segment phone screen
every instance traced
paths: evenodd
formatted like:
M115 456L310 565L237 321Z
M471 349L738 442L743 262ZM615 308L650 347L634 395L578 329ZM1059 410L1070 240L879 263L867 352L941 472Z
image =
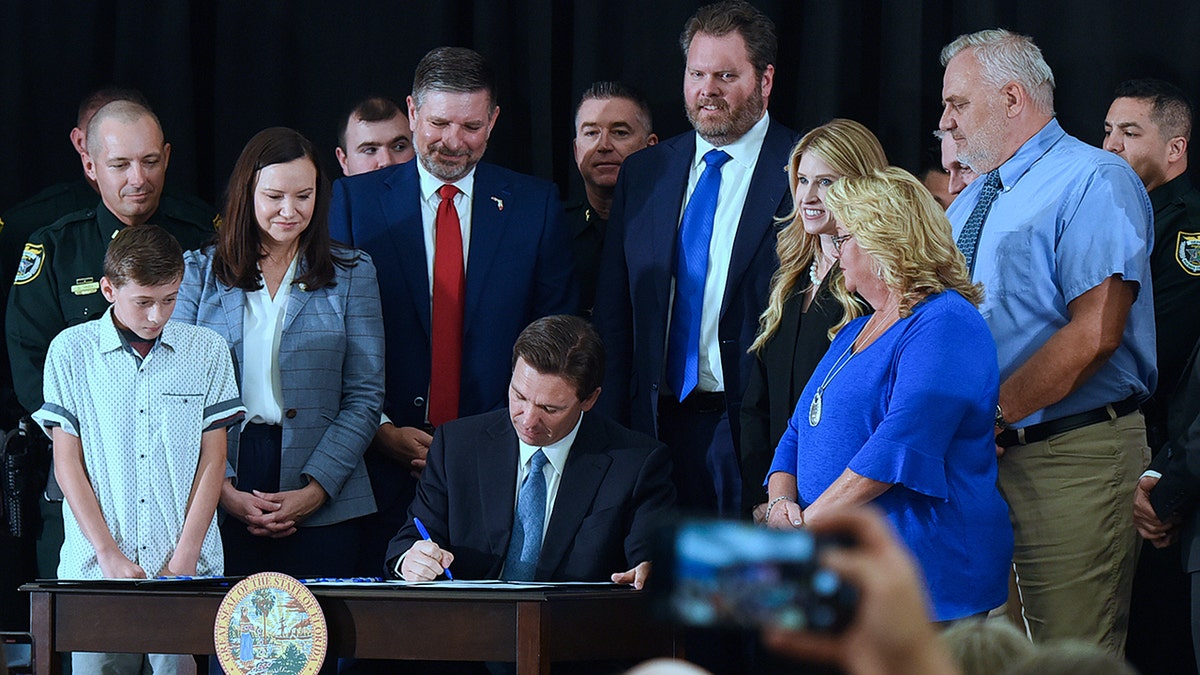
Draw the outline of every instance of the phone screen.
M823 547L845 543L816 537L804 530L775 530L737 521L685 520L672 527L659 551L664 553L655 569L655 581L672 616L686 625L756 627L769 625L788 629L833 632L845 627L852 615L857 593L835 574L819 565L819 554Z

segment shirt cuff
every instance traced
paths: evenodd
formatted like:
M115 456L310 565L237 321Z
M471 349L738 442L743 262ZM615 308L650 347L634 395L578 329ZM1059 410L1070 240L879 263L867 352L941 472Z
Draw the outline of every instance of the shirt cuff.
M1162 473L1158 471L1152 469L1148 469L1138 478L1152 477L1152 478L1161 479L1162 477Z
M384 424L390 424L393 422L385 413L381 412L380 415L381 419L380 426Z

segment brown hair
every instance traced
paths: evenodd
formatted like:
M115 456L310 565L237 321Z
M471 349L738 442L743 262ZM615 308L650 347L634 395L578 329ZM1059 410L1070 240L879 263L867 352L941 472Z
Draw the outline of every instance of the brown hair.
M254 193L260 170L267 166L306 158L315 166L317 176L315 198L311 220L299 238L298 255L302 255L308 268L293 280L294 285L304 284L310 291L334 285L335 264L340 267L354 266L356 258L352 255L345 257L337 255L332 251L327 216L330 194L329 186L311 142L295 130L283 127L272 127L259 132L246 145L234 166L227 189L222 227L218 231L213 267L217 279L227 286L252 291L262 288L258 262L265 254L262 249L260 228L255 214Z
M343 118L338 135L338 147L346 152L346 132L352 121L356 119L365 122L378 122L392 120L397 116L403 114L397 103L388 98L380 96L370 96L357 103Z
M773 22L755 7L741 0L725 0L701 7L688 21L680 38L680 45L686 58L693 37L698 33L720 37L736 32L743 38L746 46L748 59L754 68L756 74L760 79L767 67L775 62L778 43Z
M605 352L602 340L589 322L574 315L553 315L536 320L524 329L514 345L512 363L514 369L519 357L541 374L560 376L574 384L579 401L584 400L597 390L603 382L605 367Z
M456 47L440 47L432 50L425 55L416 66L412 88L412 96L415 107L419 109L427 92L436 91L458 93L472 93L483 90L488 92L489 101L488 114L491 115L497 107L496 84L492 73L482 55L471 49Z
M184 269L183 254L180 244L173 236L159 226L147 223L142 225L125 227L119 231L109 245L105 256L103 269L104 275L114 287L120 287L130 282L149 287L165 285L182 279Z

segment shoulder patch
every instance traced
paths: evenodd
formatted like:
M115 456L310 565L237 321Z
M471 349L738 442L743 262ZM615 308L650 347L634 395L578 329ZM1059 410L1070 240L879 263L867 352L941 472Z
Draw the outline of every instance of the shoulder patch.
M221 216L222 215L218 214L214 216L212 221L214 229L219 229L222 225L223 221Z
M27 283L35 279L39 274L42 268L44 260L44 246L38 244L26 243L21 257L16 275L13 284L18 285Z
M1177 234L1176 259L1185 272L1193 276L1200 276L1200 232L1181 232Z

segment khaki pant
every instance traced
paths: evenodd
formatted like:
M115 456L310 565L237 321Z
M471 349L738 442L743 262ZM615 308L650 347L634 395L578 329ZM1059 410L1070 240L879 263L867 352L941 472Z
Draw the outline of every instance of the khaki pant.
M1039 643L1058 638L1077 638L1096 644L1114 655L1122 656L1128 623L1131 588L1140 542L1132 521L1132 499L1137 480L1150 461L1142 413L1135 413L1061 434L1040 442L1009 447L999 461L999 489L1008 502L1015 535L1014 563L1017 597L1009 597L1010 608L1019 608L1024 627L1032 639Z

